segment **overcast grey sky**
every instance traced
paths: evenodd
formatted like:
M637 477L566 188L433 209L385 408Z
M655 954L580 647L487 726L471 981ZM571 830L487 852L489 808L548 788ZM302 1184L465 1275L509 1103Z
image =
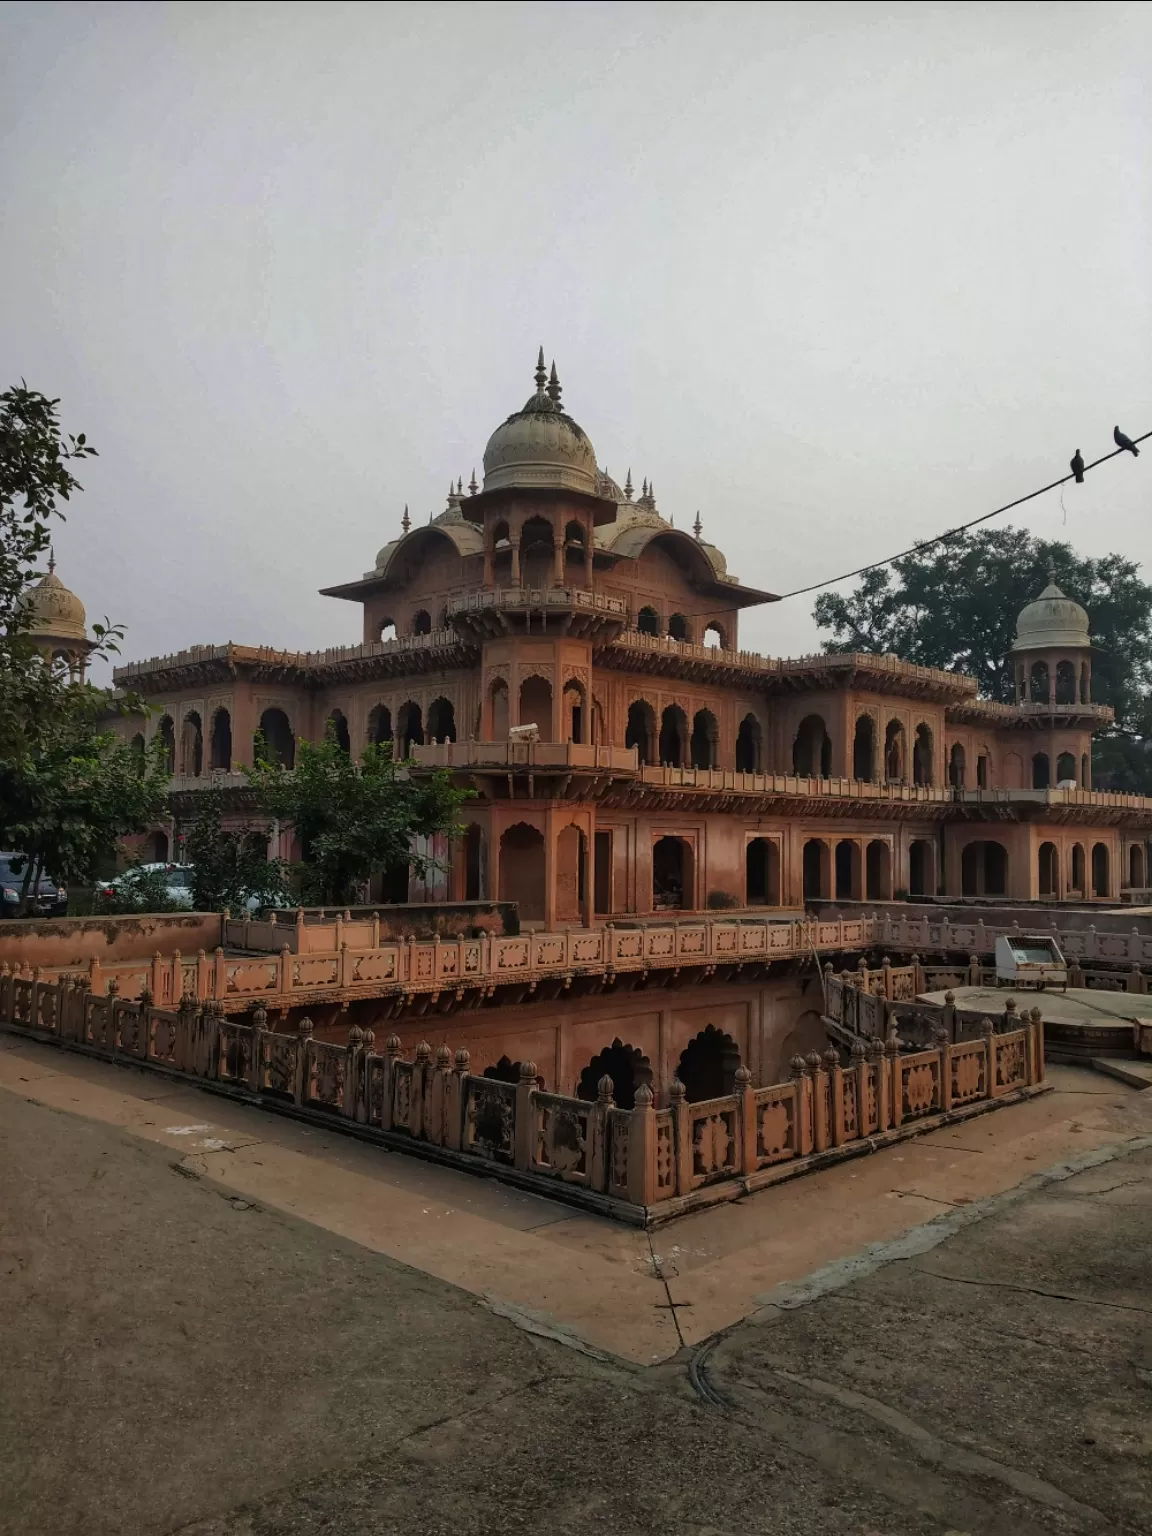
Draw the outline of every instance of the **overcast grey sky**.
M315 594L368 569L408 503L416 519L442 509L449 478L478 469L489 432L528 396L537 345L557 359L568 405L613 475L653 476L661 510L686 527L696 514L746 582L784 592L972 517L1109 448L1114 421L1134 436L1152 428L1149 160L1152 6L1115 4L198 4L0 4L0 354L4 376L61 397L67 427L87 432L102 456L84 469L85 493L57 540L61 574L89 606L128 624L127 657L226 640L313 648L359 640L359 609ZM1116 549L1152 567L1152 453L1115 461L1064 494L1032 503L1021 522L1091 553ZM744 616L742 643L793 655L817 646L809 596Z

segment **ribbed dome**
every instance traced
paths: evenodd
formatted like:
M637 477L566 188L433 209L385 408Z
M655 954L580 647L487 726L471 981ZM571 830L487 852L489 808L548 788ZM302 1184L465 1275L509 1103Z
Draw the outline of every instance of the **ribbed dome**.
M593 496L598 494L600 477L592 444L578 424L560 408L561 389L553 363L551 378L546 387L542 348L536 371L536 391L520 412L509 417L491 436L483 456L485 492L511 487L568 489Z
M87 641L85 605L68 589L55 574L54 562L50 562L50 570L32 590L29 599L31 618L27 633L34 636Z
M1026 650L1091 647L1088 612L1076 601L1067 597L1051 578L1049 583L1037 599L1026 605L1019 614L1013 651Z

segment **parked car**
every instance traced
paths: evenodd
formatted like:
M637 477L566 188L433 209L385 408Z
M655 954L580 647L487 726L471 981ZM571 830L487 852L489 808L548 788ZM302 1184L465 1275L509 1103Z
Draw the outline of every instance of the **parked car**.
M26 869L25 855L13 852L0 852L0 915L8 918L18 916ZM68 897L66 887L58 885L46 875L41 875L32 894L28 916L62 916L67 914Z
M150 863L137 866L109 881L98 883L95 893L98 908L102 898L111 898L125 891L126 887L141 874L164 873L168 894L174 904L181 909L192 910L195 905L193 886L195 866L183 864ZM288 904L289 898L286 892L279 888L251 895L245 904L248 913L254 913L266 907L276 907Z

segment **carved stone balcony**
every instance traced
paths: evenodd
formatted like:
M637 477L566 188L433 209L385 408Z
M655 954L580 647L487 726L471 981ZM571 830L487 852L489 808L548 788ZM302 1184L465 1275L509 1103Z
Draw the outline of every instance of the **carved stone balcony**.
M413 747L412 756L420 767L500 773L567 775L635 775L639 769L636 748L575 743L523 742L506 740L445 742Z
M462 595L450 600L447 609L448 620L462 636L477 642L508 633L537 633L566 634L604 644L619 633L626 621L624 600L582 588L568 587L500 588Z

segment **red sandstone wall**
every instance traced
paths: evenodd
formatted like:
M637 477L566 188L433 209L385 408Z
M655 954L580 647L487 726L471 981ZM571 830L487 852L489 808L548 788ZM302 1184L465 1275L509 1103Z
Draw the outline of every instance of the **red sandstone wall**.
M0 921L0 962L49 967L73 966L85 967L92 958L106 962L151 957L157 950L166 957L177 951L193 955L200 949L215 950L221 939L221 917L214 913L179 913L103 918L67 918L50 921Z

